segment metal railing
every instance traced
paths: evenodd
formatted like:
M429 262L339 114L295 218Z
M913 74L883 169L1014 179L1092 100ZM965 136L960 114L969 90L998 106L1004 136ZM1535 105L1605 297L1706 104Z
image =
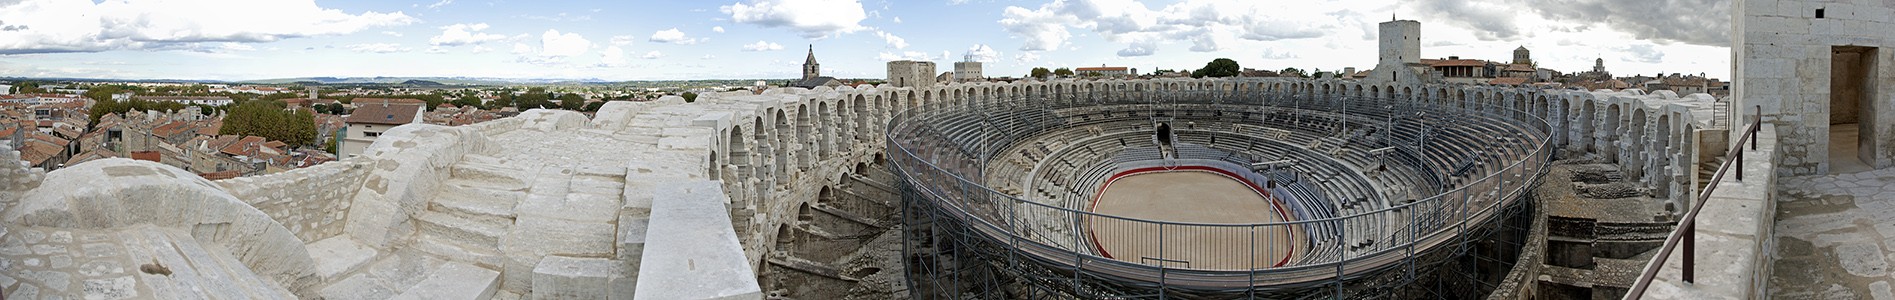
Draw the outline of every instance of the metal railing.
M1265 286L1337 286L1353 274L1392 268L1447 245L1465 245L1470 227L1480 227L1531 189L1550 162L1552 129L1545 120L1519 110L1484 111L1389 99L1230 92L1131 91L1095 94L1027 95L1001 103L979 101L909 110L892 118L887 134L892 170L902 178L907 205L923 205L942 213L941 219L966 225L961 233L991 243L1007 245L1009 261L1017 254L1053 269L1068 270L1076 283L1082 277L1158 284L1158 289L1241 290ZM1519 139L1477 139L1486 145L1457 145L1469 150L1511 145L1510 150L1496 150L1485 170L1426 199L1343 210L1333 217L1248 224L1227 224L1163 221L1095 213L1087 209L1037 201L997 191L983 184L990 160L1015 144L1097 123L1077 112L1089 111L1100 116L1132 118L1148 117L1125 112L1158 112L1178 116L1178 106L1199 106L1230 113L1253 113L1259 109L1283 109L1305 113L1317 121L1364 123L1388 121L1376 114L1395 115L1428 109L1434 119L1463 118L1454 124L1426 126L1470 126L1483 123L1518 130ZM1113 236L1124 253L1105 253L1094 233L1101 231L1128 233ZM1030 114L1045 116L1048 109L1062 112L1061 120L1007 120ZM1304 227L1338 228L1306 237ZM996 128L993 124L1038 124L1032 127Z
M1720 165L1709 180L1709 184L1700 192L1692 204L1691 210L1683 216L1675 230L1668 235L1657 256L1644 267L1642 272L1623 299L1641 299L1675 248L1682 244L1683 250L1681 272L1681 280L1687 283L1695 283L1695 220L1722 180L1727 171L1735 170L1737 182L1743 181L1744 144L1749 144L1750 150L1756 150L1757 144L1756 134L1761 128L1761 106L1756 106L1757 113L1751 116L1751 122L1743 131L1743 135L1738 138L1724 157L1731 158Z

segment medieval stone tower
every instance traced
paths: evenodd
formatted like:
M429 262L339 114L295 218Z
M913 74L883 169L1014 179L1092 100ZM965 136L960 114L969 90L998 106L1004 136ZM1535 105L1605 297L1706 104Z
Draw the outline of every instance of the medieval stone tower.
M813 45L811 45L805 62L802 68L802 79L805 80L820 77L820 72L819 65L813 53Z

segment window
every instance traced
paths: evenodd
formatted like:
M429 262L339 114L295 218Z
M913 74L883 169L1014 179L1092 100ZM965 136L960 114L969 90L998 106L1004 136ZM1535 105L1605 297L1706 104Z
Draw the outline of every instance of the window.
M1815 10L1815 15L1814 13L1815 18L1820 19L1824 18L1825 14L1825 9L1823 8L1819 8Z
M380 133L378 132L365 132L363 133L365 137L378 137Z

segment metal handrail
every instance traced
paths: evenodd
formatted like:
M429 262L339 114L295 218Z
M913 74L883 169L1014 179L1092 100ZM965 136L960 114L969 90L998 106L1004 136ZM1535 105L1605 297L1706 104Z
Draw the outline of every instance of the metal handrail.
M1706 186L1694 201L1691 209L1680 221L1680 225L1669 234L1657 256L1644 267L1640 276L1623 299L1641 299L1675 248L1682 242L1685 253L1682 257L1681 275L1683 282L1694 283L1695 245L1695 221L1704 206L1718 186L1727 170L1735 169L1737 182L1743 181L1743 147L1747 139L1752 151L1757 149L1756 133L1761 129L1761 106L1756 106L1757 114L1753 115L1750 123L1739 138L1734 140L1739 142L1727 152L1725 157L1734 158L1720 165Z

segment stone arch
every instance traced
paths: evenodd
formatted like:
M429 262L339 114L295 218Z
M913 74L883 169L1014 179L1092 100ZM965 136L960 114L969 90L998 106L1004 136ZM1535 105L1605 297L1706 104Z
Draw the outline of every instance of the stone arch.
M817 116L816 119L820 124L818 133L814 135L817 146L817 157L824 158L833 157L833 145L837 142L834 138L836 129L835 113L830 108L829 102L818 102Z
M776 175L778 184L788 184L791 178L789 166L796 161L796 155L792 145L797 145L796 141L797 137L793 136L793 129L785 110L775 110L774 116L775 126L772 132L776 139L774 150Z
M828 137L829 142L834 144L834 149L838 152L849 152L854 150L854 144L852 138L857 127L857 117L850 108L854 100L849 97L844 97L838 99L833 109L835 117L831 124L834 129L825 133Z
M807 104L799 104L797 108L797 117L795 122L796 134L795 138L799 140L799 145L801 149L793 149L801 152L796 157L798 166L805 170L815 166L812 157L807 151L816 151L818 148L816 144L819 143L819 139L814 138L814 123L810 117Z
M1381 86L1372 86L1371 89L1371 96L1369 97L1376 98L1382 98L1381 90Z
M1628 124L1627 136L1630 140L1632 154L1640 156L1641 160L1643 156L1647 156L1652 149L1647 148L1652 144L1645 138L1649 135L1646 131L1648 118L1646 111L1642 106L1634 109L1630 116L1631 120Z
M767 183L755 187L757 200L761 200L766 194L768 187L763 186L774 182L775 177L779 170L780 164L774 163L778 154L775 150L776 140L766 124L769 115L774 114L775 109L767 109L764 115L753 118L754 123L752 128L754 156L753 163L757 168L752 176Z
M1620 137L1623 133L1620 123L1624 122L1621 108L1619 103L1614 103L1607 106L1607 111L1602 123L1600 132L1604 134L1601 140L1603 153L1609 162L1618 162L1619 146Z
M868 138L873 130L873 124L878 119L876 111L869 107L865 97L861 95L856 95L853 100L852 107L855 112L856 121L852 130L853 133L851 143L859 143Z
M1573 126L1581 131L1575 138L1573 142L1583 146L1581 150L1587 153L1595 153L1597 150L1596 139L1597 129L1595 102L1590 99L1585 99L1581 104L1577 118L1575 121L1577 126Z

